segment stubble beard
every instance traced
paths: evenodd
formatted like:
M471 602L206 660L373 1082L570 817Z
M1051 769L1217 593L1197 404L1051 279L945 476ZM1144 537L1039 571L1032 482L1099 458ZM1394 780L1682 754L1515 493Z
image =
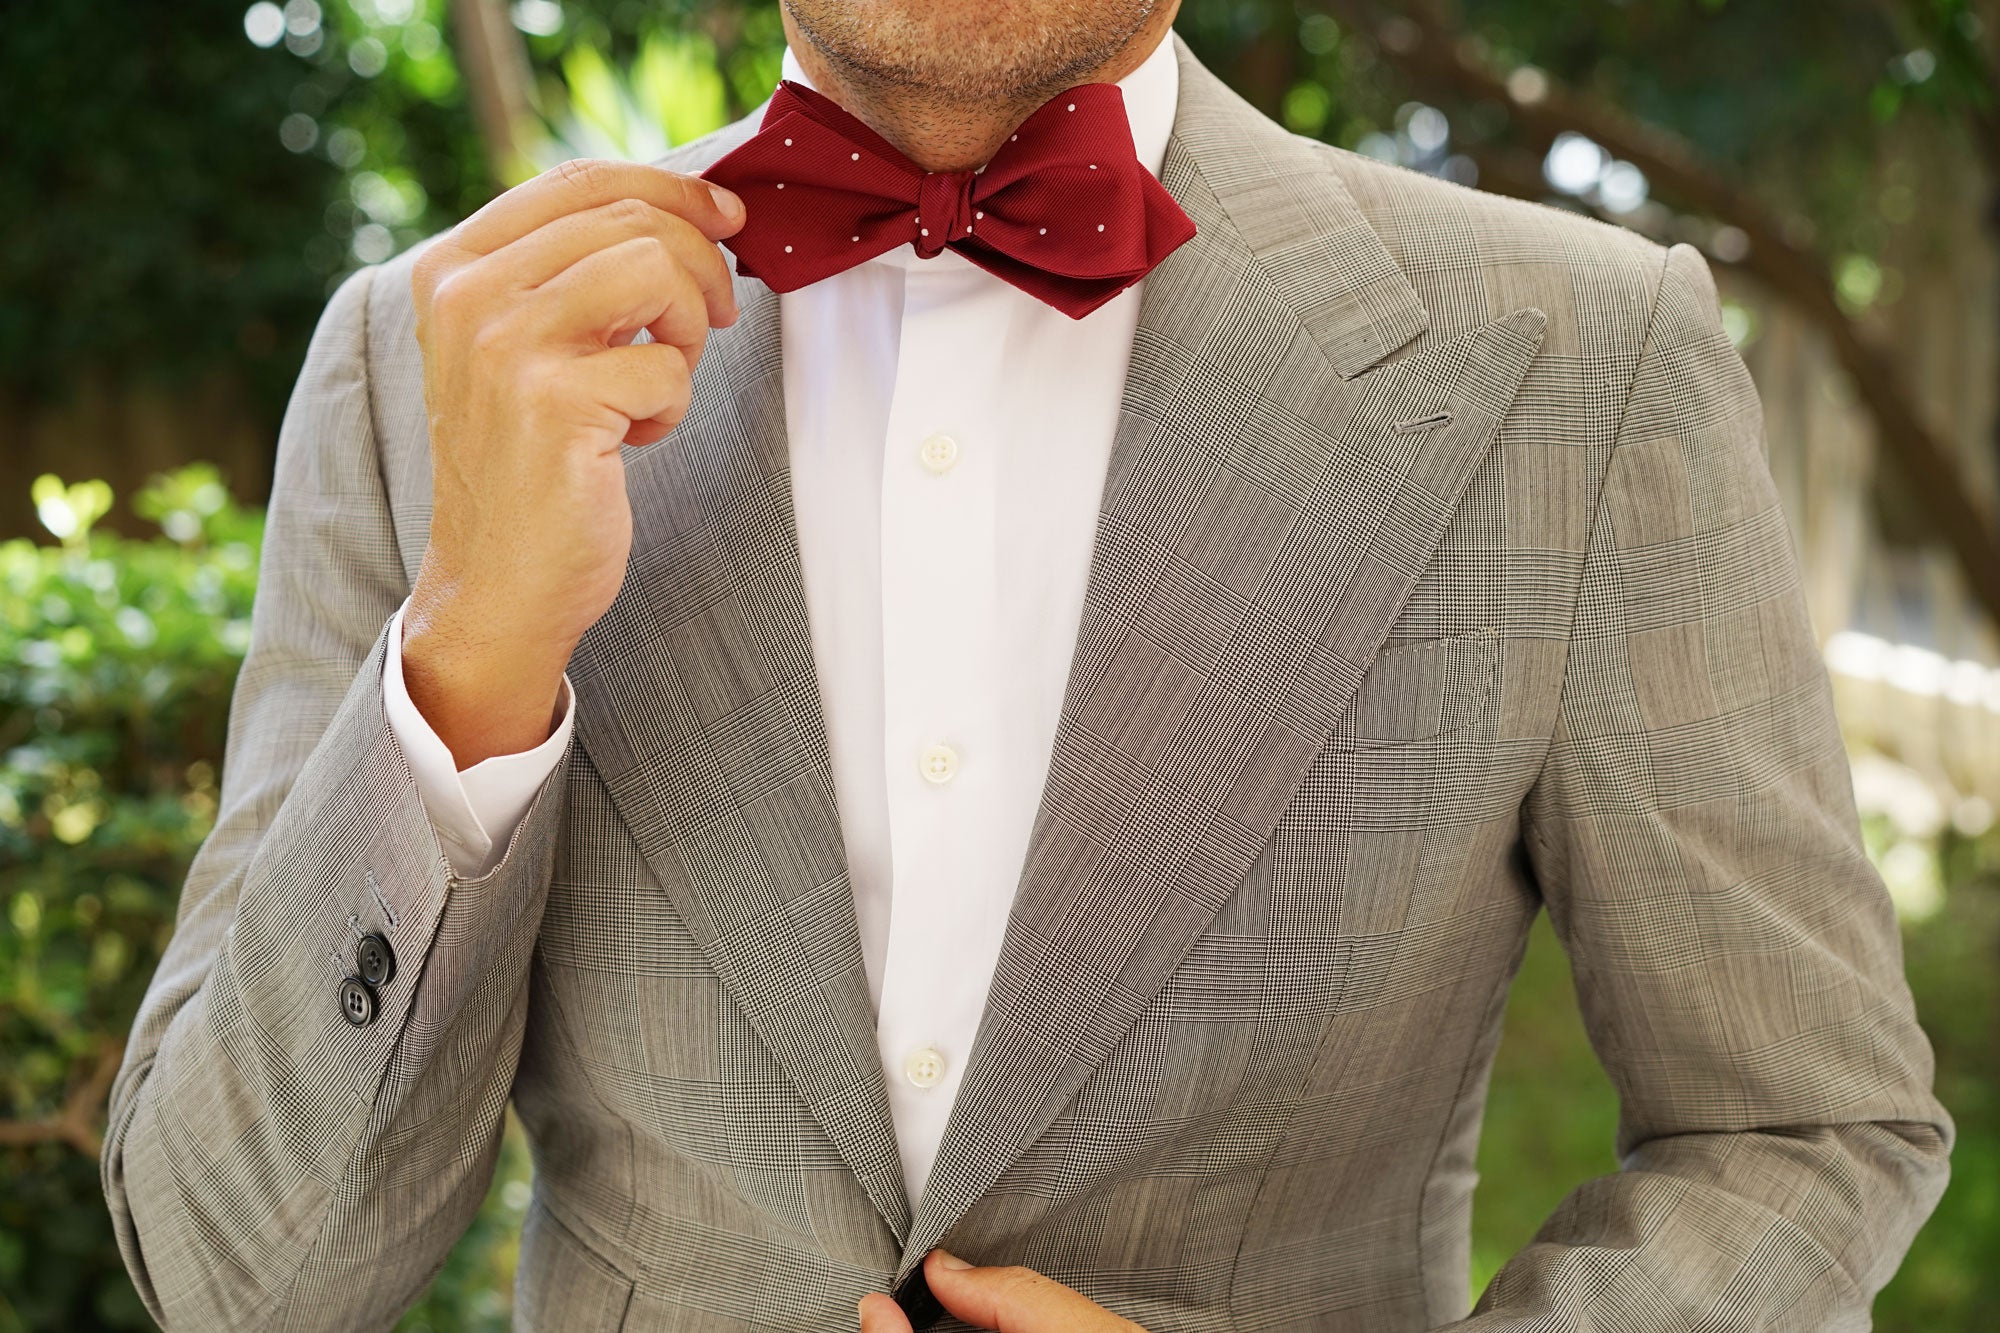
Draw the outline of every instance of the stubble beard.
M919 14L881 4L865 7L889 12L859 13L856 6L805 0L781 0L800 30L850 86L934 107L967 106L1031 110L1111 61L1143 28L1156 10L1158 0L1120 0L1114 5L1058 2L1042 13L1035 4L984 6L979 21L954 23L933 9Z

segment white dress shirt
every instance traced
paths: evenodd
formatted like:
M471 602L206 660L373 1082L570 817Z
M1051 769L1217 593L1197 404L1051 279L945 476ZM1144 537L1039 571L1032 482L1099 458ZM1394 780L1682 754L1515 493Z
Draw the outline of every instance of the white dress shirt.
M1045 778L1088 579L1092 541L1144 284L1130 288L1082 320L1073 320L947 250L924 261L907 245L780 298L781 346L792 484L808 614L840 816L881 1055L909 1198L920 1200L985 1004ZM489 870L570 738L574 709L565 679L555 732L534 751L492 758L461 772L411 702L401 679L399 610L383 675L387 713L454 870L469 877ZM1179 77L1171 42L1163 41L1120 85L1140 162L1157 175L1174 119ZM809 83L789 50L783 77Z

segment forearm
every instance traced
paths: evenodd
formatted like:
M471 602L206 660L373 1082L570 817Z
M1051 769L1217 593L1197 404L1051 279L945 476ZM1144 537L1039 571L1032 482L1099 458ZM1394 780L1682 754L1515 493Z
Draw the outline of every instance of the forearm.
M1947 1142L1937 1126L1925 1121L1888 1121L1665 1136L1641 1145L1626 1157L1621 1172L1587 1181L1569 1195L1526 1247L1497 1273L1472 1317L1448 1327L1472 1333L1721 1326L1802 1333L1868 1328L1871 1300L1894 1269L1944 1186Z
M168 1327L386 1327L421 1289L484 1194L520 1043L528 963L548 881L559 770L526 816L504 861L481 881L452 879L380 705L380 642L246 865L211 965L183 1000L166 967L146 1006L172 1006L155 1045L120 1077L106 1154L106 1185L122 1247L156 1316ZM357 936L373 930L387 937L398 963L366 1024L351 1023L337 1000L341 980L354 973Z
M379 452L371 386L371 293L394 282L394 268L360 271L339 288L320 322L282 428L248 655L235 686L218 821L186 878L175 930L138 1013L112 1099L102 1162L104 1187L119 1246L141 1297L168 1328L386 1326L443 1258L483 1191L521 1034L528 958L546 890L562 773L548 779L496 871L477 881L454 880L384 711L385 624L411 589L387 481L400 467ZM359 1024L344 1015L341 982L361 970L357 944L365 933L380 933L396 960L393 975L377 973Z

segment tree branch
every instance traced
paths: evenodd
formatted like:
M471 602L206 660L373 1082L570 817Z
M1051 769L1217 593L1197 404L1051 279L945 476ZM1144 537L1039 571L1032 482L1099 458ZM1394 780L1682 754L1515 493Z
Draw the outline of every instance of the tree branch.
M73 1086L60 1111L53 1116L34 1120L0 1120L0 1148L28 1146L48 1142L65 1142L86 1156L94 1158L101 1153L102 1118L110 1086L123 1059L124 1043L113 1041L104 1046L87 1074Z
M1938 31L1940 22L1949 25L1954 19L1926 0L1874 0L1875 5L1900 37L1914 44L1934 47L1952 41L1950 33ZM1989 162L2000 167L2000 110L1989 102L1983 105L1977 102L1967 103L1963 109L1978 146ZM2000 18L2000 5L1989 5L1992 15L1981 23L1983 41L1968 41L1965 47L1980 80L1989 91L2000 87L1996 80L1995 35L1989 21Z
M1840 308L1827 262L1802 240L1808 229L1773 212L1706 162L1680 137L1633 119L1617 109L1547 81L1538 96L1523 100L1510 94L1508 82L1457 43L1435 0L1398 0L1395 15L1384 15L1371 0L1314 0L1319 8L1352 27L1376 33L1386 56L1432 96L1497 103L1527 140L1543 155L1561 132L1579 133L1642 170L1657 193L1741 230L1751 242L1742 265L1824 333L1864 408L1874 420L1884 455L1896 466L1927 510L1974 598L2000 624L2000 540L1972 503L1958 467L1909 399L1886 346Z

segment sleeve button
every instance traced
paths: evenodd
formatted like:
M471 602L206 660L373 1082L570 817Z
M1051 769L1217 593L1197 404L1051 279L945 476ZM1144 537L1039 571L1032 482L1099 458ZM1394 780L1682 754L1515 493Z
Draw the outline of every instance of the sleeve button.
M377 1014L377 1003L373 990L359 978L351 976L342 981L339 988L339 996L342 1012L349 1022L357 1026L365 1026L373 1022Z
M395 976L396 962L392 948L384 936L378 933L369 933L361 937L357 947L357 965L360 979L369 986L378 988L389 984Z

